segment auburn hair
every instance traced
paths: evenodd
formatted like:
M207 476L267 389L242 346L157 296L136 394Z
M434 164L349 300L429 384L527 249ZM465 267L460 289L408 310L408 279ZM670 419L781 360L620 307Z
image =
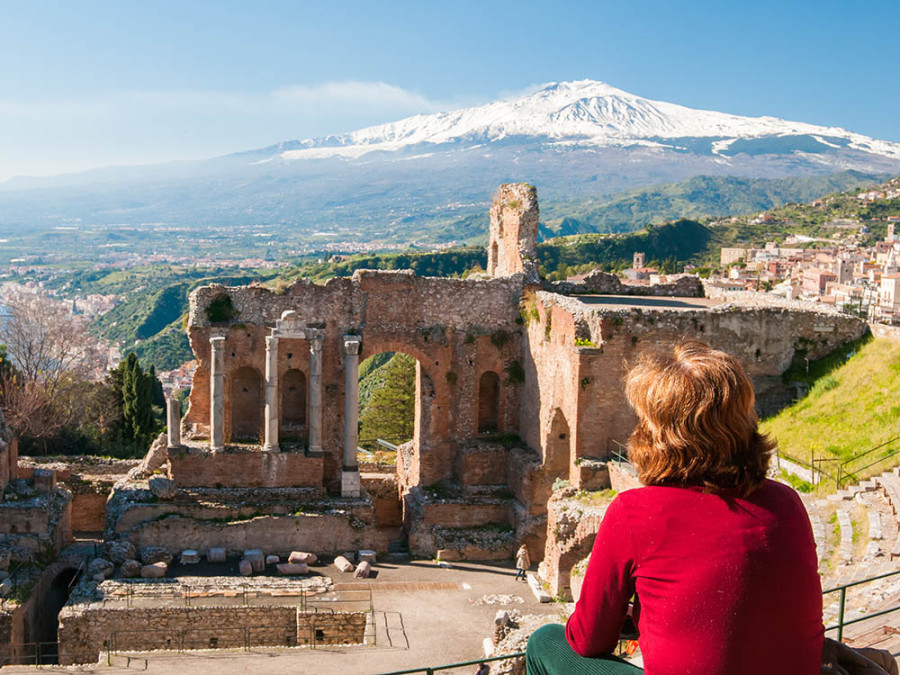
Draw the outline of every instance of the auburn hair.
M650 351L641 355L626 377L626 397L638 416L638 423L630 438L628 455L644 485L676 484L701 486L712 492L733 487L745 496L761 484L765 477L774 441L759 433L753 387L741 364L733 356L697 341L683 341L670 352Z

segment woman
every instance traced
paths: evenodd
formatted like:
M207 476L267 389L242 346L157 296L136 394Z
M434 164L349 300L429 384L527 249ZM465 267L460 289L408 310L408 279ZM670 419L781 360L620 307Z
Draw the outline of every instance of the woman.
M814 675L820 672L823 650L822 598L813 536L805 509L793 489L765 478L773 443L758 432L751 381L735 358L697 342L684 342L668 354L646 353L627 376L626 395L639 420L630 440L629 457L645 487L620 494L609 507L599 528L577 606L566 626L552 625L538 629L529 641L526 660L529 674L640 673L638 668L609 656L616 646L626 616L631 614L638 631L646 675Z

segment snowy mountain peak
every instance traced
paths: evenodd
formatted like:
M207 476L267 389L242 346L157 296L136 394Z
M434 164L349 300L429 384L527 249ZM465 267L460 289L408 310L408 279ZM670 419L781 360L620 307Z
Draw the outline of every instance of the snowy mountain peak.
M844 147L900 160L900 144L876 140L835 127L824 127L770 117L747 117L697 109L641 97L599 81L581 80L547 84L535 92L516 99L499 101L478 107L406 118L393 123L370 127L346 134L303 141L278 154L285 160L339 156L351 158L377 151L394 152L418 146L427 152L437 150L436 146L458 147L479 146L509 139L540 139L560 147L583 146L644 146L683 149L683 140L707 139L712 154L726 153L736 140L781 137L808 137L823 147Z

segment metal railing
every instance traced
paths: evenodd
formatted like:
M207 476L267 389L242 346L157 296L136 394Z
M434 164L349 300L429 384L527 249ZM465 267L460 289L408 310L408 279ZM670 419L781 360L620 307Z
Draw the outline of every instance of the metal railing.
M54 641L49 642L10 643L4 646L5 655L0 656L0 667L15 665L23 665L36 666L58 664L60 655L58 643Z
M611 437L607 437L605 461L614 461L626 464L630 464L630 460L628 458L628 446Z
M890 577L900 574L900 570L897 570L858 581L852 582L831 588L823 591L823 596L836 592L840 594L838 613L838 622L832 626L826 627L825 631L837 630L837 640L841 642L843 635L844 627L882 616L900 610L900 605L894 607L869 614L850 620L845 620L846 608L846 599L847 589L853 587Z
M845 460L835 457L817 457L813 454L808 462L785 453L779 450L778 454L791 462L810 469L814 485L819 484L823 477L833 481L837 489L841 489L848 480L860 481L866 470L890 459L900 456L900 447L860 467L850 469L850 465L872 455L875 452L900 441L900 435Z
M825 628L825 632L837 630L837 640L841 642L845 627L895 612L900 611L900 605L852 619L846 621L846 603L847 589L853 587L890 577L900 575L899 570L833 587L823 591L823 597L834 592L840 592L838 623ZM450 664L423 667L389 672L381 675L412 675L422 673L429 675L439 672L459 668L476 666L485 663L525 657L524 651L514 653ZM524 664L521 670L524 674Z
M383 673L382 675L413 675L419 673L424 673L427 675L432 675L437 672L461 668L468 668L482 664L525 657L525 652L516 652L514 653L491 657L487 657L474 660L449 664L435 666L431 666ZM525 669L524 663L519 671L524 675Z

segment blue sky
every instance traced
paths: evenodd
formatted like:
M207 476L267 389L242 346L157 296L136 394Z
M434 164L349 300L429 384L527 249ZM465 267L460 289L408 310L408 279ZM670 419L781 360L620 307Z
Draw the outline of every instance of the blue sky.
M900 141L900 1L876 0L860 5L844 1L723 1L465 2L306 2L106 1L0 1L0 180L16 175L48 175L91 167L205 157L268 145L279 141L337 133L414 114L483 103L552 81L592 78L649 98L744 115L768 115L846 128L875 137Z

